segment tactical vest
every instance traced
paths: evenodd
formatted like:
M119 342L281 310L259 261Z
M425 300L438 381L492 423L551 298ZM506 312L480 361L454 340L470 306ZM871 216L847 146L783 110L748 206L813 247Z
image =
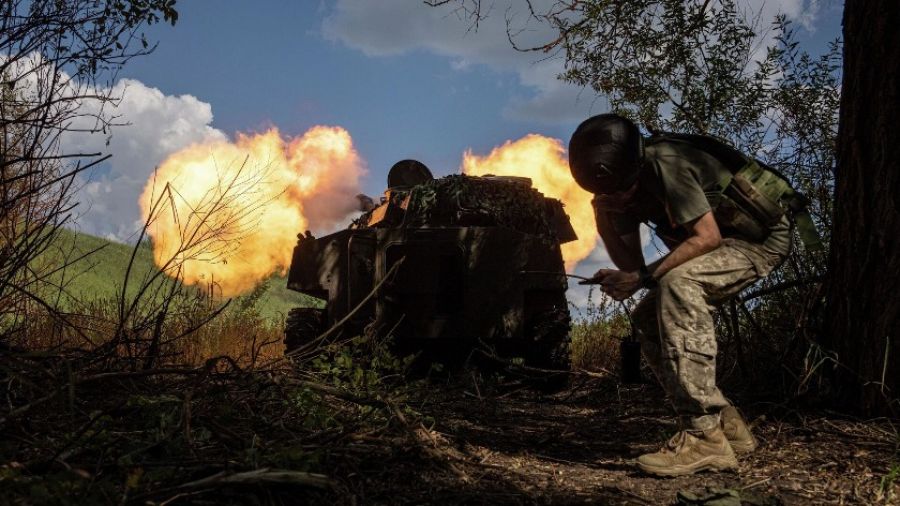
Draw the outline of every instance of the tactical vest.
M754 158L745 155L733 147L715 138L703 135L692 134L660 133L646 140L647 144L665 140L688 144L714 157L728 169L728 174L721 179L715 189L705 192L719 226L732 229L754 241L762 241L769 233L770 229L786 215L794 224L807 251L822 249L822 241L809 214L807 197L793 188L787 178L773 168Z

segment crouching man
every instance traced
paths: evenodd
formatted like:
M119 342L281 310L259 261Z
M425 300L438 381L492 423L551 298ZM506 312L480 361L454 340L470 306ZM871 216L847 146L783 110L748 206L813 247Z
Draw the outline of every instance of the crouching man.
M793 194L784 178L776 179L756 161L709 137L667 134L644 138L632 121L610 113L589 118L578 127L569 143L569 158L572 174L581 187L595 194L593 201L598 229L616 269L600 269L590 281L617 300L628 298L641 288L649 289L632 314L645 357L680 418L681 430L658 452L640 456L636 462L643 471L656 475L675 476L706 470L725 470L737 468L736 453L753 451L757 444L744 420L716 386L716 360L717 348L712 309L771 272L790 253L791 229L782 200ZM644 263L639 228L645 222L671 251L650 266ZM780 186L761 200L757 194L743 197L737 192L748 184Z

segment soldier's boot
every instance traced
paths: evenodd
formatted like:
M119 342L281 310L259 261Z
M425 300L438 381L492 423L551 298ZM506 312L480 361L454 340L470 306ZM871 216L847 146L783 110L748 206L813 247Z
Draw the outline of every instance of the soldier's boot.
M733 450L720 427L716 427L705 431L682 431L672 437L660 451L655 453L642 455L637 459L638 467L645 472L659 476L676 476L687 475L706 470L722 471L737 469L738 463Z
M722 430L735 453L741 454L752 452L757 448L758 444L748 425L736 408L732 406L728 406L720 411L720 421Z

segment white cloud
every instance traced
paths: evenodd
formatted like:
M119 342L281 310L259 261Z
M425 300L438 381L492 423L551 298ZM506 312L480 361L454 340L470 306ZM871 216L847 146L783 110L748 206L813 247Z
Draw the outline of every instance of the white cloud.
M535 95L529 97L513 96L503 110L504 117L531 121L540 120L544 122L575 125L592 114L608 110L608 101L597 97L594 91L574 86L557 79L547 80L546 76L550 75L555 76L558 69L553 68L555 62L548 62L519 73L521 82L527 86L538 91Z
M752 9L755 7L755 11L760 13L760 18L764 23L770 21L777 14L782 13L790 19L798 23L809 31L813 31L820 12L821 4L821 0L747 0Z
M136 80L122 79L111 88L92 88L89 84L75 80L35 52L9 66L6 70L16 84L16 91L29 101L43 101L48 94L61 99L58 112L67 118L66 129L59 137L61 154L98 153L113 156L109 160L80 174L74 199L79 205L75 211L78 215L77 225L86 232L113 239L126 240L140 227L140 221L137 200L142 189L155 168L167 155L192 143L226 138L222 132L210 126L213 117L211 105L189 95L169 96ZM113 124L102 132L88 133L99 128L98 117L108 118ZM78 97L77 110L65 112L75 104L67 99ZM54 88L50 91L46 85L54 74ZM110 97L114 100L98 100L91 96ZM0 61L6 61L7 55L0 55ZM85 156L83 163L92 160Z
M338 0L323 24L322 31L325 37L371 56L388 56L423 50L448 58L450 67L460 72L481 64L495 71L515 73L522 85L532 92L531 96L513 97L504 109L504 116L554 124L578 122L588 114L594 99L593 92L580 93L582 88L557 80L557 75L563 71L564 60L558 57L549 58L541 52L519 52L511 47L507 34L507 18L511 18L511 25L517 29L515 40L522 48L540 45L554 39L554 32L548 25L527 22L525 3L519 0L499 0L491 3L487 17L480 22L477 30L472 28L471 20L449 8L432 8L422 4L415 5L406 0L382 0L378 2L359 0ZM547 0L533 1L537 8L553 3Z
M511 48L507 32L507 19L515 30L514 39L521 48L538 46L554 39L557 34L549 25L533 21L529 22L525 2L521 0L498 0L482 3L488 13L475 30L466 14L449 6L431 8L421 3L416 5L406 0L337 0L322 26L323 36L372 56L391 56L421 50L447 57L451 68L460 71L467 70L474 65L484 65L495 71L516 73L521 84L533 95L512 97L503 110L505 117L556 124L571 124L605 108L606 100L597 101L594 92L558 80L557 76L564 70L564 61L561 55L549 57L541 52L520 52ZM767 30L776 14L783 13L809 30L813 29L819 10L820 0L746 0L749 14L759 16L760 29ZM556 0L532 0L536 13L554 4ZM770 42L772 34L768 34L763 42Z
M113 108L107 103L104 112L115 117L120 126L113 126L107 134L68 133L62 138L64 152L100 152L113 155L108 164L108 168L88 175L76 197L80 204L79 228L85 232L119 240L127 240L139 229L141 221L137 204L140 193L156 167L167 155L191 144L211 140L225 140L225 134L211 126L213 117L211 105L190 95L171 96L135 80L123 79L110 90L113 96L121 98ZM81 109L87 113L98 113L99 102L85 102ZM82 121L92 121L85 117Z

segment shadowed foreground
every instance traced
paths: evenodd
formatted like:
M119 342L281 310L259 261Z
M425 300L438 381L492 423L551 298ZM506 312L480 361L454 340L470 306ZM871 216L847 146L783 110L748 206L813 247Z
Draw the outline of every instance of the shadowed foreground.
M746 409L762 447L751 455L740 458L741 472L666 479L649 478L635 471L629 461L644 452L656 450L676 429L656 386L617 387L613 382L593 382L549 397L522 390L500 395L479 395L473 384L435 393L423 410L435 420L434 434L452 467L434 467L422 471L417 486L393 490L397 501L472 504L571 504L586 503L615 504L673 504L679 490L703 494L706 488L733 489L769 504L875 503L897 501L900 485L883 479L897 463L898 434L887 421L862 422L834 418L821 414L793 412L783 407L756 405ZM392 470L381 477L388 481L396 479Z
M45 395L8 399L18 406L0 416L0 504L354 504L673 504L679 492L705 493L706 489L730 489L745 499L754 494L759 501L741 504L895 504L900 493L898 435L890 420L855 421L823 413L791 411L782 406L752 405L746 409L762 447L741 461L741 472L656 480L636 473L629 460L658 446L675 430L658 388L651 385L623 387L606 378L586 380L563 392L547 396L501 380L477 381L473 372L452 381L407 383L392 391L379 382L364 386L355 375L317 375L293 368L246 370L227 359L212 359L202 368L176 368L110 372L69 378L46 371ZM343 363L349 356L337 354L320 364ZM21 374L11 368L15 375L2 376L12 388ZM13 364L49 367L50 362L34 363L21 359Z

